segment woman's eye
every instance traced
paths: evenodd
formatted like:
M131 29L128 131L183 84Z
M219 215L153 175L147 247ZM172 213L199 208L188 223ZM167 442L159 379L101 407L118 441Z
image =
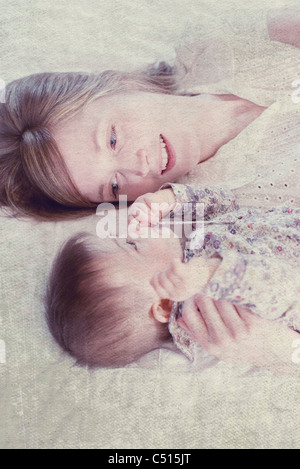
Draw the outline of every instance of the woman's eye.
M112 193L115 199L117 199L117 196L119 192L119 186L117 182L115 180L112 184Z
M130 240L125 241L128 243L126 244L132 245L136 250L136 243Z
M115 149L117 142L117 137L114 125L111 129L110 144L111 148L114 149Z

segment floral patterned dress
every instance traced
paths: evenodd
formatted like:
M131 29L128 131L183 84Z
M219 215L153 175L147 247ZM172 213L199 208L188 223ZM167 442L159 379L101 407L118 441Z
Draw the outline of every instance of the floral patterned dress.
M177 202L184 204L186 209L192 211L191 217L195 217L197 204L204 204L204 230L196 228L186 242L184 252L184 261L188 262L193 256L204 256L208 258L217 254L221 259L221 263L203 292L204 295L217 300L226 300L236 305L245 307L262 317L271 320L277 320L300 332L300 208L291 207L287 204L265 211L259 209L239 208L236 203L231 192L218 187L202 188L198 186L175 184L173 188ZM189 359L193 360L196 352L196 345L182 328L178 325L177 320L181 315L182 303L174 303L169 326L170 331L177 346Z

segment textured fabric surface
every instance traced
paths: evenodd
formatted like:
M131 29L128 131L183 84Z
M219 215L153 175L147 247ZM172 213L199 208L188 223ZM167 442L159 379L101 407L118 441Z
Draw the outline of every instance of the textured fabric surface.
M83 229L95 233L97 216L75 222L43 223L10 219L0 216L0 342L6 346L6 354L0 356L0 448L294 448L300 445L299 411L300 407L299 381L291 378L275 376L267 372L227 365L212 358L204 358L200 363L190 364L179 352L162 350L151 354L137 363L122 369L90 371L74 366L73 361L61 352L50 336L45 323L43 304L46 282L53 257L63 240L73 233ZM171 1L157 1L57 0L53 1L35 0L1 0L0 26L0 78L6 81L32 73L45 71L96 70L141 66L160 59L174 59L173 45L191 23L195 24L204 13L211 16L241 11L248 15L259 6L259 2L224 1L212 2L207 0ZM271 7L294 4L287 1L271 1Z

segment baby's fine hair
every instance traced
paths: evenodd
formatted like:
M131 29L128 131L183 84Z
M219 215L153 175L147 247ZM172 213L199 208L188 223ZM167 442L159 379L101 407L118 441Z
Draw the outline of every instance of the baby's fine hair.
M74 236L64 244L54 263L50 277L45 302L48 326L53 336L60 346L75 359L79 365L86 365L90 367L112 367L123 366L137 360L142 356L151 351L162 346L164 342L170 338L167 324L154 323L150 319L148 311L142 311L143 305L137 286L130 285L130 279L127 285L118 285L112 282L112 277L118 258L117 254L110 252L105 247L105 240L101 240L96 236L86 233L81 233ZM124 272L126 280L128 275Z

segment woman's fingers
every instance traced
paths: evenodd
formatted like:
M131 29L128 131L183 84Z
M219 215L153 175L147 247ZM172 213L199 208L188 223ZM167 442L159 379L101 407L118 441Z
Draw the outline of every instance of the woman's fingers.
M215 301L210 298L203 296L197 295L195 298L195 302L206 325L209 335L213 341L217 341L223 336L228 334L227 328L222 319L216 306Z
M241 319L245 322L251 321L252 318L257 316L253 313L248 309L244 307L238 306L236 306L237 311Z
M211 354L223 361L234 363L265 367L271 370L276 370L279 364L287 370L290 365L290 357L291 331L275 322L265 320L252 313L248 309L222 301L216 301L197 295L184 303L182 319L177 322L186 330L194 340ZM282 350L278 351L278 344L284 343ZM278 339L274 344L274 336ZM283 335L280 337L281 331Z
M248 328L249 322L253 316L251 312L245 308L240 307L238 308L230 302L221 300L218 302L206 297L200 296L197 299L197 303L201 313L202 314L212 337L219 339L221 339L229 335L233 337L237 337L240 334L245 332ZM242 314L238 314L240 310Z
M244 346L249 342L249 334L255 320L256 316L243 307L237 307L226 301L214 301L213 299L200 295L196 295L183 303L182 319L179 323L191 336L194 340L211 354L223 360L235 360L239 358L235 356L237 350L245 352Z
M194 297L185 301L182 308L182 319L179 319L178 322L191 336L196 342L205 347L209 341L209 335L207 327L204 320L199 312L198 307L195 301Z
M235 337L239 334L243 332L247 329L247 325L244 318L240 315L237 307L227 301L221 301L223 300L215 302L216 307L221 318L226 327L233 337ZM249 310L243 308L246 312Z

